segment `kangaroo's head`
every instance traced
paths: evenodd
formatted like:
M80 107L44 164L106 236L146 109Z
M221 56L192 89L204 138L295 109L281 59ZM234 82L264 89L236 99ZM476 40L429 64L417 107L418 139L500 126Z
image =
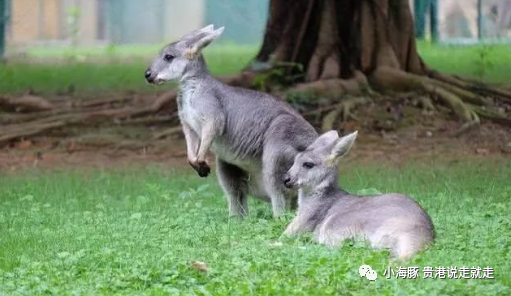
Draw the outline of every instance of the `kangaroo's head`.
M314 188L319 185L326 182L328 183L337 182L338 174L338 160L347 153L353 144L357 136L357 131L343 137L339 138L337 131L330 131L320 136L303 152L296 154L293 165L286 174L284 178L284 185L289 188L295 187L302 188Z
M201 50L222 34L224 27L215 30L212 24L203 28L191 32L184 36L176 42L168 44L160 51L159 55L155 58L150 67L146 70L145 75L147 82L154 84L159 84L171 80L179 80L184 77L187 73L197 70L202 67L202 57Z

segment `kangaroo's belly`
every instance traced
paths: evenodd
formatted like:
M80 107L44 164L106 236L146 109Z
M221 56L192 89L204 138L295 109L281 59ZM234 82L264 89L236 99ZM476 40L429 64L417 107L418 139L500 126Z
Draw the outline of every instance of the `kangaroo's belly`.
M260 159L256 158L243 158L238 155L230 150L228 146L223 144L219 141L215 141L212 147L211 146L211 151L221 160L236 166L240 168L247 173L248 177L248 181L249 193L252 196L265 201L270 201L268 193L264 185L264 182L262 168L262 163Z
M253 147L250 145L246 145L240 144L236 137L229 135L222 135L216 137L210 149L214 154L224 161L237 166L248 172L261 171L262 163L259 151L263 147Z

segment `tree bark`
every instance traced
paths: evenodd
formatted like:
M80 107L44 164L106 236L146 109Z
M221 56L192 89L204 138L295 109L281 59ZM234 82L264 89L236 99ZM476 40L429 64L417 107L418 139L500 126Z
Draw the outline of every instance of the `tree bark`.
M386 66L417 74L425 74L426 68L418 55L414 35L414 24L408 0L271 0L270 5L270 14L262 47L256 58L258 62L291 62L303 65L307 81L338 77L346 79L353 76L356 69L369 76L379 66Z
M489 105L488 97L509 101L508 92L439 73L428 68L419 56L415 39L413 18L408 0L270 0L269 17L262 46L255 59L258 64L268 64L270 69L280 65L300 65L300 67L290 67L287 72L301 72L293 90L315 92L321 95L334 96L338 97L343 94L366 95L372 88L381 91L410 91L410 86L416 91L426 93L437 102L451 108L454 114L464 121L479 121L478 112L479 108L473 108L467 103L479 105Z

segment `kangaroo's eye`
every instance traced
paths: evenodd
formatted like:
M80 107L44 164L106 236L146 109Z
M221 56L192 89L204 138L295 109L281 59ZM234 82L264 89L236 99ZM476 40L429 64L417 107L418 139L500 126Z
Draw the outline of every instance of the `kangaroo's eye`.
M304 168L310 169L314 167L315 165L314 163L310 162L304 162L303 165Z
M164 56L164 60L168 62L171 62L174 58L174 56L169 54L167 54Z

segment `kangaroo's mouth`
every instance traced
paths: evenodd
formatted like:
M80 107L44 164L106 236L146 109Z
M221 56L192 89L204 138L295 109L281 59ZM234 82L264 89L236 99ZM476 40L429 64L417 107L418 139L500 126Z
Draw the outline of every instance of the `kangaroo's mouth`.
M166 81L159 79L148 79L145 81L149 84L154 85L160 85L164 83Z
M284 186L289 189L292 189L296 186L295 182L292 181L290 177L285 177L285 179L283 181Z

